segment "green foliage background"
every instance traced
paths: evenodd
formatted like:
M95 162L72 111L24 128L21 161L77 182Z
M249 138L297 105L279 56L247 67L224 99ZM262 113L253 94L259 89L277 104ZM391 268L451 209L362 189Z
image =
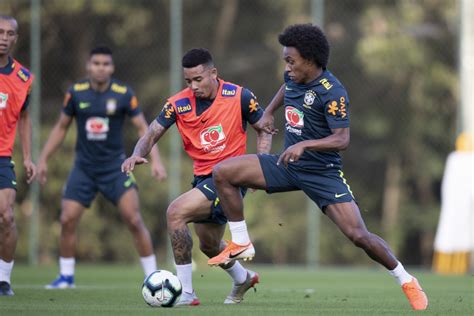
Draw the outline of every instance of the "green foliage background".
M453 148L459 100L457 66L458 8L455 0L360 1L325 1L324 25L332 50L329 68L343 83L349 92L351 115L351 146L344 154L345 174L355 194L369 229L387 239L404 263L428 266L431 261L433 240L439 213L440 186L445 158ZM136 1L42 0L42 78L41 126L35 126L35 133L41 133L42 145L61 110L62 96L69 84L85 76L85 63L89 49L96 44L105 43L113 47L117 78L128 83L135 89L149 122L157 115L169 94L169 0L140 0ZM276 37L289 23L311 22L309 0L257 0L251 1L183 0L183 50L198 46L211 48L221 77L252 89L259 98L261 105L266 105L282 82L281 48ZM306 226L306 200L301 192L267 196L263 191L246 196L246 214L252 236L259 253L257 260L264 263L301 263L305 262ZM78 257L81 261L137 261L130 235L120 220L118 212L100 196L81 221ZM48 183L41 191L40 261L52 264L57 259L61 192L74 158L75 128L71 128L64 144L49 162L50 174ZM148 167L140 167L137 172L143 215L152 234L159 259L163 263L167 246L165 220L169 182L158 183L150 177ZM327 218L321 217L321 264L370 264L370 260L344 238ZM21 35L14 56L29 65L29 32L30 2L26 0L3 0L0 4L0 12L18 17ZM19 181L17 216L20 237L16 260L25 260L28 253L28 226L31 209L21 164L17 163L16 171ZM192 178L192 162L186 157L182 162L182 191L189 189ZM137 136L131 125L127 125L125 130L127 154L131 152ZM159 144L166 167L171 165L168 134ZM273 152L281 151L283 136L275 136ZM255 135L250 131L249 152L254 151ZM275 122L283 132L283 114ZM195 248L195 259L200 263L205 261ZM17 147L15 159L21 161Z

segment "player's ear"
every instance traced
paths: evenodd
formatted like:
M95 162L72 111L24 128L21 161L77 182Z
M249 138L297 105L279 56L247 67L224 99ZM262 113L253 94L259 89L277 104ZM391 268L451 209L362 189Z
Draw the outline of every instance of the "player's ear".
M210 72L211 74L212 79L217 79L218 75L217 68L213 67Z

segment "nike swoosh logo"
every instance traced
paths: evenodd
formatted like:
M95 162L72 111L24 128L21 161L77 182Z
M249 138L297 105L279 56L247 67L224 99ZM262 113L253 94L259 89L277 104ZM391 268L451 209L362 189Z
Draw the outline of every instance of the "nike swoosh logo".
M229 256L230 259L234 258L243 253L246 249L243 250L239 252L234 254L230 253Z
M201 123L204 123L208 121L210 119L204 119L206 120L202 119L201 118Z
M91 104L87 102L80 102L79 104L79 108L82 109L84 109L90 107Z
M285 85L285 90L288 91L292 91L293 89L286 86Z
M335 198L339 198L348 194L348 193L337 194L336 192L335 197Z
M207 185L206 183L203 187L207 190L213 193L214 193L214 191L210 189Z

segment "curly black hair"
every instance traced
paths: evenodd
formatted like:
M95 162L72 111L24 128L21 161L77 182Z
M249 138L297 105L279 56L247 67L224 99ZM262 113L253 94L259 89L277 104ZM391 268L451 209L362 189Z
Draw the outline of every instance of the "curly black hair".
M278 37L279 43L284 46L296 48L302 57L306 60L312 61L318 66L324 69L326 68L328 63L330 50L329 43L324 33L318 26L311 24L295 24L287 27Z
M185 54L182 59L182 67L187 68L191 68L195 67L199 65L213 65L213 60L212 56L208 50L204 48L194 48L185 53Z

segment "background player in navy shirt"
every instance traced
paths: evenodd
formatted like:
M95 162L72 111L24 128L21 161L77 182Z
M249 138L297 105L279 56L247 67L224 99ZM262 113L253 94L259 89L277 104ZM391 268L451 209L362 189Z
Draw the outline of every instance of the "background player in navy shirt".
M383 239L367 230L349 186L343 176L341 158L338 152L347 148L350 140L349 121L349 100L345 88L326 68L329 57L329 43L320 28L310 24L290 25L279 37L279 41L282 46L285 63L285 82L265 112L263 120L266 122L267 132L274 133L273 124L273 113L284 101L285 115L285 150L279 155L249 155L232 158L220 163L214 168L213 177L224 212L228 218L232 241L221 254L207 261L212 265L220 264L234 260L253 258L255 251L249 237L243 214L243 206L238 187L243 186L265 190L269 193L303 190L357 247L361 248L374 260L386 267L402 287L413 309L422 310L427 308L428 300L415 278L406 272Z
M120 167L125 157L122 138L123 126L126 115L130 117L140 136L146 132L148 125L140 108L136 97L130 87L112 78L114 67L111 49L105 47L97 47L91 50L87 66L89 78L75 83L66 93L63 110L41 153L38 166L39 179L42 184L46 183L47 167L47 160L63 141L73 119L75 117L77 129L76 156L75 162L64 189L61 214L60 259L60 276L46 288L67 288L74 287L76 229L82 214L99 192L120 209L121 214L133 236L134 242L141 259L142 266L146 276L156 269L156 261L149 232L143 222L139 209L139 200L133 175L121 173ZM166 172L160 160L157 146L151 152L152 162L151 167L153 176L160 180L166 179Z

